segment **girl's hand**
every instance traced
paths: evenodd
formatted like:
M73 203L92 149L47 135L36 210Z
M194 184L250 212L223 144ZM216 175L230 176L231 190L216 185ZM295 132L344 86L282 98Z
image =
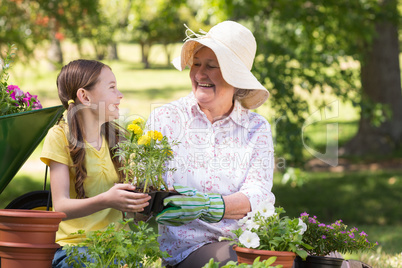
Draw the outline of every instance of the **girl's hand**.
M145 207L149 205L148 201L152 198L148 194L131 192L135 190L135 187L129 184L124 184L120 183L114 185L111 189L104 193L106 201L109 205L107 206L124 212L139 212L143 211Z

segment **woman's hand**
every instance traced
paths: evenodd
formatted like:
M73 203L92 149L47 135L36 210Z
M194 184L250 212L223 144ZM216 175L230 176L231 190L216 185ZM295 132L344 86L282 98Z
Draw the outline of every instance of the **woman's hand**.
M148 201L152 198L148 194L131 192L135 190L135 187L129 184L124 184L120 183L115 185L110 189L104 193L104 198L107 203L109 207L125 212L139 212L143 211L145 207L149 205Z

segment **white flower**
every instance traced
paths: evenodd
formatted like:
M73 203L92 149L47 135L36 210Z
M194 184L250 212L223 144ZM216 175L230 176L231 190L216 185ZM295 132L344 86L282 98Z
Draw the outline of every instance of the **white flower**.
M243 216L243 218L238 220L238 225L241 226L242 226L247 222L248 218L246 215L244 218Z
M260 239L257 234L247 230L242 233L242 234L239 238L239 242L248 248L257 248L260 244Z
M299 231L300 236L301 235L307 230L307 226L299 217L299 221L298 225L302 227Z
M238 225L241 226L245 225L247 221L253 218L255 213L251 211L252 212L248 212L246 216L241 219L238 220Z
M273 216L275 212L275 208L271 201L265 200L267 201L265 201L259 205L257 210L260 212L261 216L268 218L269 217Z
M259 225L251 219L250 219L246 221L245 226L246 224L246 229L248 230L252 230L253 228L257 229L261 226Z

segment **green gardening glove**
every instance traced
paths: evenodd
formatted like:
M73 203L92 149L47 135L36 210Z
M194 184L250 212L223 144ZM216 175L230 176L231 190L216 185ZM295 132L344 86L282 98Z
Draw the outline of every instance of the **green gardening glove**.
M198 192L197 190L184 186L178 185L174 185L174 189L181 194L168 197L164 199L164 206L168 207L156 216L156 222L160 224L174 226L179 226L199 218L199 219L209 223L219 222L223 218L225 211L225 206L223 198L220 194Z

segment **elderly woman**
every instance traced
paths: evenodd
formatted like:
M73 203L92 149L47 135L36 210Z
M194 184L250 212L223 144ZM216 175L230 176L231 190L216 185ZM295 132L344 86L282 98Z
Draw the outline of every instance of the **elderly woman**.
M212 258L224 264L230 260L237 260L236 255L228 241L219 242L219 237L234 235L231 231L238 228L237 220L242 218L265 199L274 203L275 198L271 191L273 179L274 160L274 151L270 126L266 119L250 110L259 107L268 98L269 93L250 71L252 67L256 51L256 44L254 36L247 28L233 21L225 21L215 26L206 34L191 34L182 47L181 56L173 62L179 71L189 65L192 91L189 95L153 111L147 123L149 129L158 130L170 140L176 140L181 143L173 148L175 158L169 165L177 170L171 174L167 174L166 182L183 195L166 198L164 202L169 207L155 217L159 227L161 249L166 251L172 256L163 261L169 267L201 267Z

